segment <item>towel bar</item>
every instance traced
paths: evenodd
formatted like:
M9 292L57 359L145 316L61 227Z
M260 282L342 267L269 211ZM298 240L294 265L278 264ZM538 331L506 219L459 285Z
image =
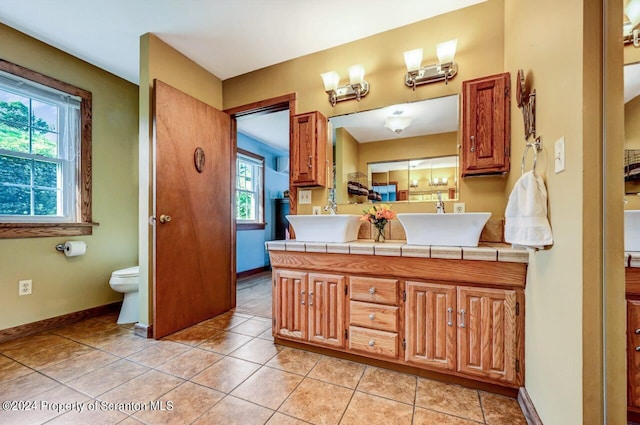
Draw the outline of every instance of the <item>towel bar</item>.
M535 171L537 160L537 153L542 150L542 141L540 136L537 137L533 143L526 143L525 148L522 159L521 168L521 173L524 174L525 162L528 152L530 148L534 148L533 151L533 165L532 169L535 173Z

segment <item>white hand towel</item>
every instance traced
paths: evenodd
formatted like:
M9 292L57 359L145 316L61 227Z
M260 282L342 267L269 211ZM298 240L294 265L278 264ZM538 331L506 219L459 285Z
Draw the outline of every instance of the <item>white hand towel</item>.
M546 245L552 245L553 241L551 229L547 216L547 193L545 185L541 177L536 175L532 170L520 176L522 177L517 181L509 198L505 213L505 241L520 246L541 249Z

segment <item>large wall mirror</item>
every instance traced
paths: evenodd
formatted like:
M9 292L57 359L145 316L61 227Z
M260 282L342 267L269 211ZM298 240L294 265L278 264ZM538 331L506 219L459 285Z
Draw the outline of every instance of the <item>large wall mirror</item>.
M396 105L378 109L333 117L329 119L333 130L335 153L335 201L339 204L379 202L415 202L436 200L439 195L444 200L459 199L459 159L458 154L459 94L449 96Z
M640 63L625 65L624 70L625 131L625 159L624 157L625 168L624 172L625 178L625 190L626 194L640 194Z

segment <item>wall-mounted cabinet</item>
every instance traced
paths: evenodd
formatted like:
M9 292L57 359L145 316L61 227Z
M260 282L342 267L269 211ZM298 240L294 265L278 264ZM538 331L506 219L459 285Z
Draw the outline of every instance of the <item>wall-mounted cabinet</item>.
M290 151L291 185L295 187L326 187L330 182L330 166L332 159L328 145L327 119L318 111L294 116L291 129L292 133Z
M462 89L462 134L461 138L462 176L500 174L508 172L510 167L510 73L505 73L466 81L464 81Z

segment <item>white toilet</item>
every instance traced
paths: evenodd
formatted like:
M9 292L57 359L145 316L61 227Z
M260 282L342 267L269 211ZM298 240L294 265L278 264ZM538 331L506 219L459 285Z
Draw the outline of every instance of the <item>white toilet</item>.
M139 279L139 266L136 266L114 271L111 276L109 283L112 289L117 292L124 293L124 297L120 313L116 324L125 324L138 322L138 312L139 308L138 301Z

